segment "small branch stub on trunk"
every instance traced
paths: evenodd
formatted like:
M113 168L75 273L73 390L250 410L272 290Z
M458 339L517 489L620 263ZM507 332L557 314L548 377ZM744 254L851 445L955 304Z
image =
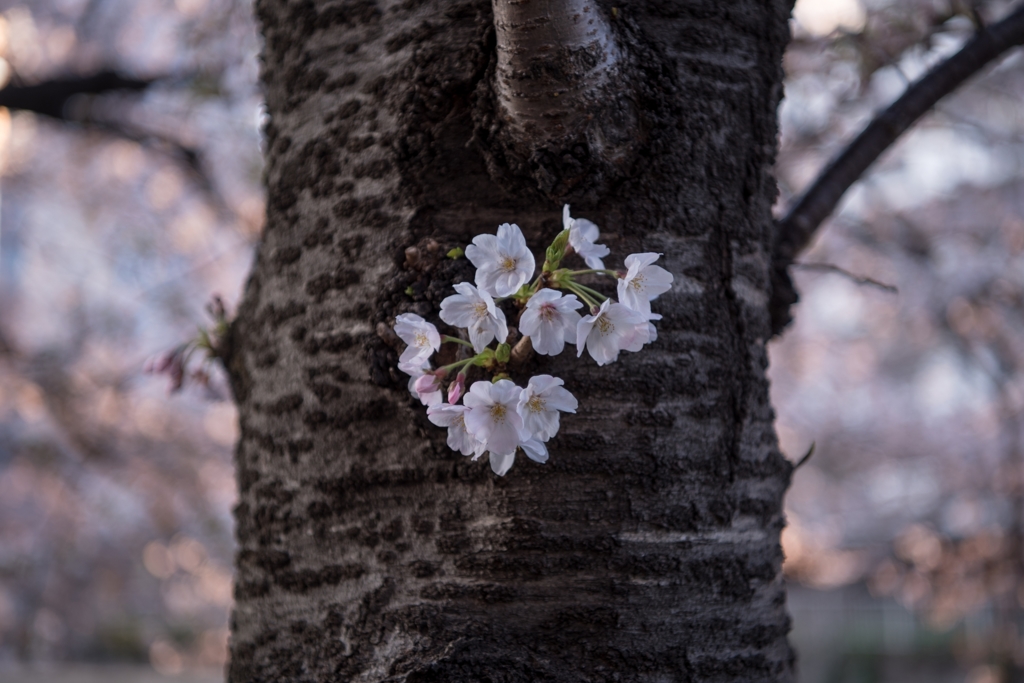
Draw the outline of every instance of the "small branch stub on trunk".
M575 190L589 190L586 175L596 179L623 166L631 159L637 140L637 117L634 105L622 85L630 80L623 77L625 61L608 19L594 0L493 0L497 48L494 91L501 128L500 140L515 172L525 171L534 178L539 189L552 196L564 196Z

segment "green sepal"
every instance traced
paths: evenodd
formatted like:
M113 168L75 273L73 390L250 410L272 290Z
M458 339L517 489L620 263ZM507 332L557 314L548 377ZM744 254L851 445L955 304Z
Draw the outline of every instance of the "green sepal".
M506 363L510 360L511 347L507 344L503 343L498 346L495 355L496 360L501 363Z
M456 247L447 252L447 257L454 260L460 258L464 256L465 252L463 248L459 247Z
M568 285L573 282L571 271L568 269L560 269L552 271L552 275L549 280L553 286L560 289L564 289L568 288Z
M533 286L531 283L526 283L520 287L520 288L511 298L524 303L530 299L534 293Z

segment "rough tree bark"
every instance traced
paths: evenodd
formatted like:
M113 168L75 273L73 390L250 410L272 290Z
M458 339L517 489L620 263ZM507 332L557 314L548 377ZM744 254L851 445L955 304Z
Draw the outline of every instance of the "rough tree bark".
M236 606L232 618L230 681L784 681L793 678L780 551L781 502L792 469L778 451L765 377L774 181L771 176L790 2L763 0L669 2L641 0L617 7L603 0L494 0L431 0L257 1L266 41L263 72L270 121L266 129L268 224L230 339L227 360L239 409ZM518 382L542 371L559 376L580 400L579 414L564 417L546 466L520 458L504 478L450 450L406 391L389 328L396 314L411 310L433 320L452 283L473 278L470 265L442 254L503 222L518 222L537 254L557 232L562 202L598 224L615 260L639 251L659 251L677 283L655 306L664 316L656 343L603 368L570 356L533 358ZM551 21L537 41L552 47L511 54L509 45L532 40L521 32ZM577 5L595 18L594 37L569 29ZM561 107L547 87L573 98L572 107Z

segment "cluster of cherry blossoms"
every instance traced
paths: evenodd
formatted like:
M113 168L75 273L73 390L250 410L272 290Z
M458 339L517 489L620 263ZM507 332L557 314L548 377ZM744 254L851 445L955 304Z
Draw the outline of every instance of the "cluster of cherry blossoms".
M548 248L541 272L534 280L536 263L517 224L502 224L495 235L478 235L465 250L455 249L449 255L456 258L464 254L476 268L475 284L454 284L455 294L441 301L440 320L453 327L465 329L467 339L440 334L435 325L412 313L397 315L394 331L408 345L399 358L399 368L411 377L408 390L426 406L429 421L448 430L448 447L476 460L487 451L493 471L501 477L511 468L518 450L541 464L549 459L546 444L559 430L559 412L575 412L578 404L561 379L544 374L533 376L523 389L509 378L506 365L532 351L542 355L559 355L567 343L576 345L578 358L586 350L599 366L616 361L621 351L636 352L658 337L652 321L662 319L651 310L651 301L670 289L674 276L654 263L661 254L651 253L633 254L625 258L625 271L606 270L602 260L611 250L597 243L599 228L587 219L571 218L568 204L563 208L563 229ZM616 277L618 302L579 282L577 277L591 275ZM503 310L496 304L511 299L519 309L518 331L522 336L514 348L509 345L510 331ZM461 345L460 359L434 370L429 359L446 343ZM492 381L475 381L466 392L467 371L474 366L492 373ZM589 268L578 271L561 267L562 260L573 252L582 258ZM444 380L454 372L445 392ZM586 305L587 316L576 313Z

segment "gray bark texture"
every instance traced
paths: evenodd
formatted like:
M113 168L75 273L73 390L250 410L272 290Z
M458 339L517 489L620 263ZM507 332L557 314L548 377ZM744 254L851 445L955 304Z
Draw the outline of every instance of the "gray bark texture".
M265 38L263 72L270 122L265 129L269 219L225 355L239 409L236 605L232 617L230 682L383 681L428 682L792 681L779 537L790 466L778 451L766 377L776 122L790 6L780 0L579 2L599 17L605 43L551 51L510 75L501 70L514 61L498 38L492 0L257 0ZM517 222L537 256L561 228L562 202L600 226L615 268L628 253L658 251L676 286L654 303L662 319L657 342L600 369L588 356L533 357L513 377L520 385L541 372L561 377L581 403L577 415L565 415L545 466L520 457L505 478L447 448L444 430L429 424L396 367L401 346L389 331L395 315L411 310L438 324L438 307L455 282L472 281L472 265L443 254L504 222ZM605 96L576 98L576 111L563 115L561 128L538 144L501 94L513 78L520 93L545 82L581 94L594 72ZM592 59L614 50L613 66Z

